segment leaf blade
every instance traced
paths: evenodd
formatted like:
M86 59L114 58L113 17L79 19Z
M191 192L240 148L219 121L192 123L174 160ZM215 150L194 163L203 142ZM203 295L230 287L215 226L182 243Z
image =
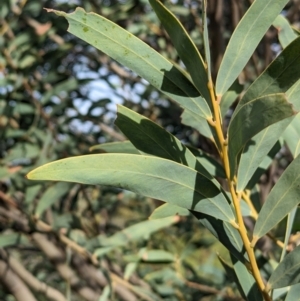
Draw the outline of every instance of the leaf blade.
M230 166L230 172L231 180L234 176L236 171L237 162L237 158L245 144L255 135L269 126L286 118L294 115L295 113L291 104L287 102L287 100L284 94L273 94L252 100L240 107L237 113L233 117L229 125L228 134L228 151Z
M277 182L271 191L259 214L254 228L253 237L254 240L261 237L269 231L287 215L300 202L299 196L300 192L300 188L296 181L300 179L299 171L300 165L300 156L299 156L293 160L293 161L287 168Z
M171 161L155 157L139 155L121 154L100 154L74 157L60 160L46 164L32 171L27 175L28 179L37 180L41 180L64 181L95 185L101 184L114 186L133 191L139 194L158 199L168 203L180 206L187 209L203 212L217 217L217 218L230 222L234 220L233 212L224 195L220 190L213 182L191 168L182 165Z
M269 280L268 279L267 287L271 289L284 287L299 283L300 281L300 246L297 246L292 252L287 255L281 263L280 263L272 274Z
M207 85L208 79L205 65L202 57L194 43L182 25L172 12L170 12L160 1L156 0L149 0L152 7L169 35L174 46L190 74L193 81L196 87L197 87L201 94L208 102L210 105L210 94Z
M104 52L114 59L135 72L145 79L156 88L178 103L185 109L193 112L200 117L205 119L211 115L210 110L205 100L201 97L199 92L191 82L171 63L153 49L133 35L116 24L99 15L92 13L86 13L82 8L78 8L72 13L68 14L64 12L49 9L46 11L56 13L57 15L65 17L69 23L68 31L100 50Z
M216 95L223 95L231 85L243 69L263 36L284 7L287 4L288 0L279 0L275 2L272 0L255 0L241 20L232 35L227 47L218 72L216 83Z

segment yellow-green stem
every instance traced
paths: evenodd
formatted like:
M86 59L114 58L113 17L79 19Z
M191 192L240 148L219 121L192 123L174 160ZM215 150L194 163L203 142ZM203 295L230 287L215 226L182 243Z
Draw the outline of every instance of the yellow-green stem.
M211 78L209 78L208 87L210 94L212 103L214 120L213 126L214 126L221 148L219 152L222 159L225 171L230 192L232 197L233 203L235 209L237 222L238 226L238 230L242 239L244 246L249 258L250 264L250 271L254 278L266 301L271 301L271 298L267 292L266 292L264 283L258 268L257 263L254 252L254 249L250 246L250 242L244 222L241 211L240 204L240 195L238 195L235 189L235 183L231 179L230 174L230 170L228 154L227 149L228 148L227 141L224 136L222 128L222 123L220 117L220 109L219 105L220 101L220 96L216 99L214 91L213 84Z

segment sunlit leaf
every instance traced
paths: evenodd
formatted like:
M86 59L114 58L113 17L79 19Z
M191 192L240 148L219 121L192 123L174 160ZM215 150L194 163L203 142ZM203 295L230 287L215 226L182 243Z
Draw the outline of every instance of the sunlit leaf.
M201 97L199 92L194 86L179 70L160 54L130 33L114 23L101 16L94 13L86 13L82 8L77 8L75 12L68 14L60 11L48 10L56 13L57 15L65 17L69 23L68 31L100 50L104 52L114 59L135 72L179 104L185 109L192 112L198 116L205 119L211 115L210 110L205 100Z
M258 44L268 29L284 7L287 4L288 0L255 0L252 4L243 17L232 34L221 63L216 82L216 95L223 95L233 83L243 69L253 53Z
M56 161L42 166L34 170L27 175L28 179L39 180L65 181L96 185L98 184L109 185L130 190L139 194L154 198L189 209L205 213L229 222L234 220L233 213L224 195L216 185L210 180L194 170L190 168L174 162L156 157L140 155L120 154L100 154L74 157Z
M209 91L207 85L208 80L207 71L204 63L200 53L190 37L182 25L172 12L170 12L160 1L156 0L149 0L151 5L170 37L172 42L180 57L189 72L194 83L202 95L208 102L210 105L210 96Z
M293 120L287 128L283 134L283 138L285 141L287 145L293 156L294 157L298 156L298 155L300 152L300 114L297 114Z
M118 106L117 118L115 123L125 135L131 141L135 148L144 153L171 160L193 168L208 178L213 180L213 178L200 162L196 158L191 151L174 136L161 127L145 117L123 106Z
M276 58L264 71L253 83L247 90L238 105L238 108L251 100L265 95L277 93L285 93L290 88L299 80L300 76L300 55L299 51L300 45L300 37L299 37L286 47ZM291 100L287 97L291 103Z

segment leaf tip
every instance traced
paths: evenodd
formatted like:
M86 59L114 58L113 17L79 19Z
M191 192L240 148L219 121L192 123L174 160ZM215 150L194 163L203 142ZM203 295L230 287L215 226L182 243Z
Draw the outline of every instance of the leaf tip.
M52 9L48 8L43 8L49 13L51 13L52 12L59 16L64 16L67 14L65 12Z

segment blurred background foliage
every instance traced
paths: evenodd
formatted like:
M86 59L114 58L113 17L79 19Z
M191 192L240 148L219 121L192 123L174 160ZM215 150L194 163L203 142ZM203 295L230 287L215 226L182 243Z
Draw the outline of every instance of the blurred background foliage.
M180 59L146 0L1 0L0 7L0 245L0 300L16 301L49 300L96 300L241 300L231 279L227 277L218 256L226 261L229 257L221 245L191 216L175 217L163 219L148 218L161 202L109 187L95 187L66 183L28 182L24 176L27 172L40 165L56 159L89 153L89 148L96 144L124 140L124 136L113 125L117 103L121 103L160 124L183 141L214 156L215 152L212 144L197 132L180 123L180 109L129 70L124 68L101 53L68 33L65 20L47 12L42 8L51 8L71 12L78 6L103 15L136 35L176 64L181 65ZM213 72L215 76L229 37L251 1L229 0L209 0L208 13ZM264 68L280 50L277 28L272 27L268 32L238 80L246 87ZM182 22L202 52L201 5L200 1L178 0L166 4ZM291 159L287 148L282 148L276 160L261 178L261 200ZM300 0L290 1L284 14L296 30L299 24ZM230 109L227 115L230 119Z

